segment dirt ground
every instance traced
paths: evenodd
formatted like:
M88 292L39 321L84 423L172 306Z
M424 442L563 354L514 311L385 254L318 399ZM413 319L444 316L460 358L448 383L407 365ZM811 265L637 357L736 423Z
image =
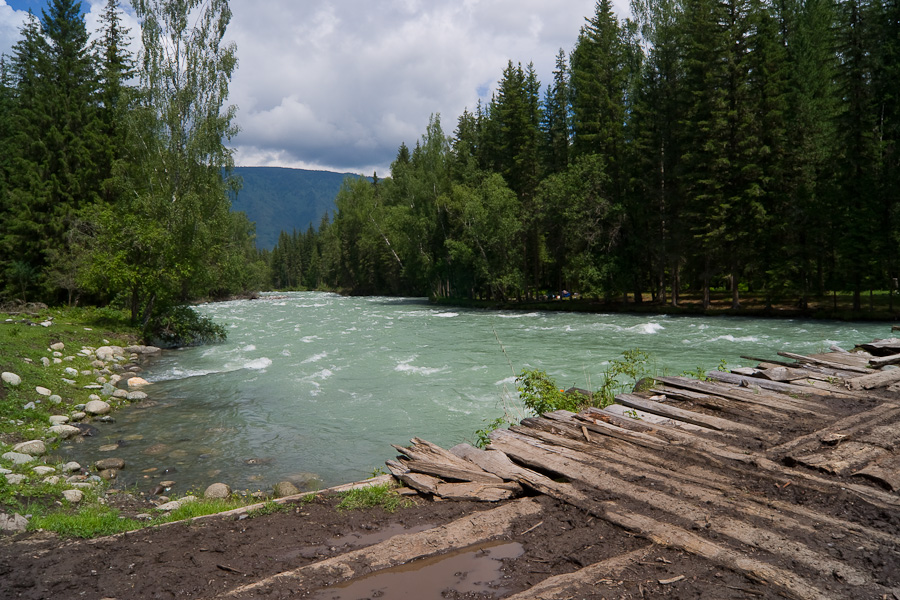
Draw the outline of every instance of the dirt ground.
M423 500L390 515L380 508L337 512L335 497L323 497L311 503L289 505L286 511L252 518L212 518L189 524L176 524L93 541L66 541L47 534L25 534L0 540L0 579L3 598L28 600L66 598L134 600L141 599L211 598L243 584L347 552L394 535L447 523L469 513L495 508L495 504ZM659 546L630 535L571 506L544 496L535 499L543 506L539 515L516 522L508 541L520 544L515 558L493 559L497 571L487 578L478 569L491 549L478 549L447 567L454 572L441 574L440 560L421 561L438 565L426 574L400 574L393 583L379 584L351 598L325 581L307 581L300 585L282 585L268 591L267 598L319 598L323 599L404 598L492 599L506 597L529 588L551 576L574 571L607 558L634 552L629 565L619 577L599 577L579 598L605 599L634 598L780 598L765 586L696 557ZM467 574L478 571L482 581L467 581Z

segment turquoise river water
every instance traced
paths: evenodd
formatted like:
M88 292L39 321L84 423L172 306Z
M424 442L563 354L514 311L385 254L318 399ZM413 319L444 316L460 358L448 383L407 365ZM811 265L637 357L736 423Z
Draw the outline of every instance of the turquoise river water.
M515 390L515 374L526 368L545 369L562 386L597 387L608 364L626 349L639 348L652 354L651 373L671 375L698 368L715 369L722 358L731 366L750 364L740 354L776 359L778 350L815 354L835 344L850 350L855 344L890 335L889 324L741 318L464 310L431 306L426 300L377 297L351 298L314 292L264 295L260 300L206 304L197 309L228 328L228 341L221 344L167 352L144 372L151 400L119 411L115 423L97 425L97 435L63 448L72 458L88 462L112 455L127 460L121 475L124 484L148 488L161 479L176 480L180 493L221 480L236 489L267 489L284 478L312 488L363 479L397 453L390 444L406 444L413 435L446 446L476 439L474 432L505 411L521 416Z

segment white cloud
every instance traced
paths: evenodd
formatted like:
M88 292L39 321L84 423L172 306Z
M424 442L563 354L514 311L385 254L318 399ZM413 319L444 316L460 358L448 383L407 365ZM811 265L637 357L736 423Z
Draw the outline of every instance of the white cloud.
M533 63L544 87L550 82L558 49L571 50L585 18L593 14L596 0L426 0L385 0L375 3L363 0L231 0L233 15L228 36L238 44L239 65L231 84L231 101L239 107L237 122L242 130L234 140L237 164L290 166L385 174L401 142L414 147L433 113L440 113L445 133L451 134L463 108L473 109L479 99L488 100L507 61ZM7 51L17 36L25 12L13 11L4 0L0 0L0 52ZM85 22L95 31L105 0L90 0ZM129 13L125 21L137 43L138 25ZM627 0L613 2L622 17L627 14Z

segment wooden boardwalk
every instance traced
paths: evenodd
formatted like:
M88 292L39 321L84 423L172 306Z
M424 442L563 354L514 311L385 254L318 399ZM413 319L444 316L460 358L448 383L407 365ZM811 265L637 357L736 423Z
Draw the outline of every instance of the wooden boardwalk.
M826 598L900 598L900 367L900 339L864 345L865 351L850 353L839 350L809 357L780 351L781 361L749 359L758 366L726 372L711 371L704 381L682 377L658 377L646 391L621 395L606 409L589 408L578 414L562 411L524 420L519 426L493 432L486 451L465 444L446 450L418 438L388 465L396 478L423 495L448 499L478 499L500 502L526 493L548 495L619 528L623 533L703 559L715 568L738 572L760 587L747 587L745 597L778 596L816 600ZM599 579L620 577L626 567L633 574L637 562L623 555L552 578L513 598L584 598Z

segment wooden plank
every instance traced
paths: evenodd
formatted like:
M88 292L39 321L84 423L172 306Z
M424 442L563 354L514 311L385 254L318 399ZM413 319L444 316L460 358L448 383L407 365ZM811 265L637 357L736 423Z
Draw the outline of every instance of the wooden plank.
M878 356L885 356L900 353L900 338L888 338L871 342L858 345L871 354Z
M880 368L884 366L900 364L900 353L879 357L874 357L869 360L869 364L874 368Z
M816 453L800 455L791 457L796 463L832 474L841 476L845 476L859 470L889 454L888 450L872 445L858 442L848 441Z
M900 455L893 454L889 454L874 462L869 464L864 468L854 473L853 476L862 477L866 478L875 482L894 492L900 492Z
M706 374L709 378L741 387L758 387L765 390L774 391L786 394L817 395L847 395L840 392L833 392L795 383L785 383L753 377L748 377L732 373L728 373L719 371L710 371Z
M821 429L814 432L794 439L768 449L767 454L771 456L775 455L779 456L798 447L805 446L813 446L818 447L820 440L827 436L835 435L849 436L856 432L886 421L891 421L900 415L900 407L889 404L880 404L869 410L858 413L829 424Z
M410 471L433 476L446 480L454 480L464 482L498 483L502 480L494 475L485 472L479 468L463 468L445 463L439 463L422 460L407 460L400 462Z
M586 421L586 426L590 431L622 441L638 445L642 447L656 449L662 449L668 446L669 441L638 431L633 431L624 427L619 426L612 418L607 419L602 417L607 416L621 418L611 413L606 413L602 416L599 414L597 418ZM546 417L551 418L562 418L558 410L557 413L547 414ZM563 418L572 418L574 415L570 412Z
M847 360L843 354L839 355L835 355L835 360L829 360L789 352L779 351L779 355L796 360L802 363L810 363L832 368L862 373L872 373L871 369L864 367L838 362L838 360Z
M541 508L537 502L527 498L505 504L493 509L468 515L448 524L419 532L398 535L377 544L349 552L295 569L275 574L253 583L236 588L222 595L230 597L242 597L258 598L272 591L272 586L282 583L294 586L306 579L316 576L325 576L332 584L348 580L356 576L401 565L411 561L479 543L507 534L519 518L540 514Z
M616 397L616 402L622 405L699 426L721 431L741 432L758 436L766 436L765 432L759 428L716 417L682 409L639 397L632 394L621 394Z
M606 411L629 419L641 421L654 425L665 425L695 432L711 431L708 428L692 424L636 409L627 407L619 404L614 404L606 407ZM713 430L718 433L720 430Z
M819 415L824 410L820 403L799 398L794 398L780 393L763 391L762 390L752 391L734 386L711 382L703 382L682 377L657 377L656 380L665 384L665 385L718 396L746 403L757 404L771 408L790 411L799 408L804 409L807 413Z
M900 368L880 371L867 375L848 380L847 383L848 388L852 390L869 390L879 388L887 387L895 383L900 382Z
M707 395L688 390L668 389L650 389L651 393L661 395L668 399L690 402L707 409L737 414L745 416L749 415L758 420L787 420L793 418L795 414L802 413L818 416L815 412L804 409L797 409L787 410L786 408L774 409L760 403L749 403L716 396Z
M517 483L510 482L498 484L458 483L437 483L435 494L448 500L466 501L495 502L511 499L522 494L522 487Z

